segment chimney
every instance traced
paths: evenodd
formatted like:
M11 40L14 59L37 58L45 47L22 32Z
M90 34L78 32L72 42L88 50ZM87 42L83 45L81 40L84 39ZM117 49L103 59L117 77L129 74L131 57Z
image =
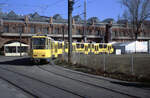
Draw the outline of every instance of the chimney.
M112 41L112 28L111 30L112 26L112 21L111 21L107 24L106 25L106 30L105 39L105 43L110 43L108 42Z
M28 16L25 16L25 22L28 22L29 20Z
M76 24L75 23L74 17L72 20L72 25Z
M96 24L95 23L93 18L92 21L92 25Z
M51 25L53 22L53 17L50 17L49 22Z

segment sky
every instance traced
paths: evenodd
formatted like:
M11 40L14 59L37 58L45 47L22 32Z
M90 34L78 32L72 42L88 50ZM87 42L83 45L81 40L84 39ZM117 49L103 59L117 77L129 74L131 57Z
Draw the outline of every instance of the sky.
M52 16L56 14L60 14L62 17L67 19L68 13L68 0L0 0L0 7L3 12L7 12L7 13L11 11L12 10L16 13L22 15L26 15L31 13L38 12L40 15L45 16ZM87 0L87 19L91 17L98 17L100 21L101 21L107 18L112 18L116 20L118 19L118 16L121 16L124 10L124 9L120 3L119 4L119 0ZM84 4L84 0L75 0L74 8L73 12L73 16L78 15L80 15L82 19L83 18Z

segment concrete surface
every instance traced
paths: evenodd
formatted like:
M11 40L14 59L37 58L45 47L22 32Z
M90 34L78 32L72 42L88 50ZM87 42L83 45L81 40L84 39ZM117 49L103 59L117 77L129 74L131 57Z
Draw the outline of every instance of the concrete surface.
M6 81L5 81L1 79L0 80L0 98L30 98L28 97L32 98L33 98L33 97L29 95L17 88Z
M74 71L60 67L53 65L39 65L41 66L32 65L32 64L27 56L27 58L21 57L0 57L0 77L10 81L15 84L19 87L29 92L34 95L36 95L33 97L42 98L150 98L150 88L148 87L131 85L130 83L126 83L123 81L116 80L112 79L107 79L99 76L95 76L79 72Z

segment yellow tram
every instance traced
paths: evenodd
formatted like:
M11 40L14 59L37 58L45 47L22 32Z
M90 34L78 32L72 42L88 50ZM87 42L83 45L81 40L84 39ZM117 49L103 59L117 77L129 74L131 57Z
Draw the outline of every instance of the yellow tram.
M68 53L68 42L56 41L54 40L50 37L43 35L45 36L41 35L42 36L38 35L36 36L32 36L31 43L31 48L32 60L37 63L41 61L45 61L49 62L51 58L57 58L58 56L63 54L64 53ZM100 43L85 43L73 42L72 44L72 48L73 52L78 53L82 53L86 55L88 55L90 53L98 55L99 54L104 53L111 54L115 51L114 50L112 46L112 44Z

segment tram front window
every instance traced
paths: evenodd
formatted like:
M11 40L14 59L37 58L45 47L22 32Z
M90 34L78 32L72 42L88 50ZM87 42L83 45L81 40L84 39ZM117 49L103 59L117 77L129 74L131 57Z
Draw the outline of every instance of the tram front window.
M45 49L45 43L46 39L44 38L33 38L32 41L32 45L33 49Z

